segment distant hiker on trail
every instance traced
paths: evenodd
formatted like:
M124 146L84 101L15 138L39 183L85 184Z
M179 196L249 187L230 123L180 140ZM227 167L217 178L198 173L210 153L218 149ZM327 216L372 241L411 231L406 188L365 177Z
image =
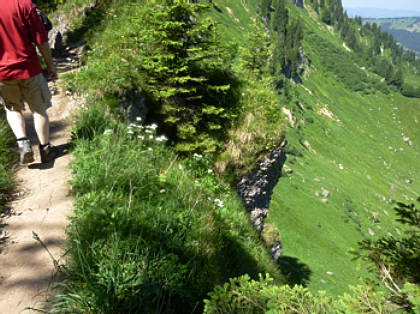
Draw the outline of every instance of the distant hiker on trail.
M0 96L4 102L8 122L16 137L20 154L20 160L22 164L34 162L34 156L30 141L27 137L23 113L25 100L33 116L35 128L39 141L40 156L43 163L51 162L55 157L57 152L56 148L49 143L49 135L50 129L48 116L46 111L51 105L51 96L39 62L35 46L37 46L47 66L48 74L52 80L57 79L57 72L53 62L48 42L48 35L34 5L31 0L0 0Z

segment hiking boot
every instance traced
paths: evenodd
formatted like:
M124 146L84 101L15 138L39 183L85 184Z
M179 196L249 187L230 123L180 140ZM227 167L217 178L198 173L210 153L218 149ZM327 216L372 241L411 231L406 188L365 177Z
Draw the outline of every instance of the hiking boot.
M21 164L25 164L32 163L34 160L34 154L32 149L31 144L29 139L23 139L17 141L19 153L20 153L20 162Z
M49 143L48 144L41 146L43 145L39 145L39 149L42 163L49 163L53 161L56 158L57 154L57 148Z

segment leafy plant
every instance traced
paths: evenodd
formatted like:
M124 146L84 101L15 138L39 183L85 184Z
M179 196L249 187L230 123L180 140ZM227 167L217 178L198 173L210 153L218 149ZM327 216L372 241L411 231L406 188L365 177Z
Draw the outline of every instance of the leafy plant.
M384 285L390 291L392 300L399 305L409 309L413 307L403 289L404 286L408 283L420 285L420 274L419 270L420 260L420 210L416 208L414 203L411 204L397 203L395 210L398 217L397 221L407 226L406 235L401 237L385 236L377 240L366 240L359 243L360 249L360 253L355 253L357 257L364 259L372 263L373 267L378 273ZM420 203L420 197L417 201Z
M15 138L13 134L6 121L5 115L3 111L0 116L0 214L2 214L6 207L5 205L9 195L9 193L13 186L12 166L17 160L18 155L13 152L12 148L12 144L14 144Z
M332 312L333 306L332 299L321 292L314 295L307 289L300 286L296 286L292 288L288 286L275 286L272 279L269 275L264 276L260 275L258 281L252 280L246 275L241 277L229 279L229 282L215 288L213 292L209 293L209 299L204 300L205 304L204 313L208 314L219 313L319 313L327 313Z

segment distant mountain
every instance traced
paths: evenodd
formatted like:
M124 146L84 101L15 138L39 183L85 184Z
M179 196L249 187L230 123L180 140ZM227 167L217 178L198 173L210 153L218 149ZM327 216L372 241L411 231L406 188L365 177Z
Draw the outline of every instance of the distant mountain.
M363 18L390 18L411 17L420 17L420 11L398 10L394 10L378 8L346 8L347 13L350 17L359 16Z
M420 17L411 17L409 18L397 18L375 19L363 19L364 22L375 23L380 26L382 30L389 33L393 35L396 40L405 47L414 51L415 51L418 56L420 56Z

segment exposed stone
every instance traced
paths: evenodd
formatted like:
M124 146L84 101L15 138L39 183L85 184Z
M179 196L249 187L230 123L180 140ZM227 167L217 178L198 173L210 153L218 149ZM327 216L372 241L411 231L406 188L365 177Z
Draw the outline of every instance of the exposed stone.
M283 166L285 167L283 167L286 174L292 174L293 172L293 170L289 167L285 165Z
M273 260L277 260L281 255L282 251L282 245L280 241L273 244L270 249L270 253L272 257Z
M145 99L144 95L140 92L139 91L135 91L126 95L126 96L121 104L122 106L123 111L128 117L130 121L131 122L135 122L139 116L143 120L141 121L146 121L147 113L148 113L148 109L145 103Z
M282 107L282 111L284 114L286 118L289 122L291 127L294 128L296 127L297 123L297 119L295 115L294 115L292 111L285 107Z
M251 213L251 219L255 229L262 232L264 220L268 212L273 190L279 179L281 177L282 169L286 159L285 148L287 142L285 141L270 153L256 169L240 180L237 186L238 193L242 199L245 206Z
M48 33L50 47L56 52L61 50L64 49L64 34L69 30L70 26L70 25L66 19L62 15L58 15L54 20L53 26L52 30Z
M321 192L322 190L321 195L326 198L329 197L330 193L329 191L322 187L321 190Z

